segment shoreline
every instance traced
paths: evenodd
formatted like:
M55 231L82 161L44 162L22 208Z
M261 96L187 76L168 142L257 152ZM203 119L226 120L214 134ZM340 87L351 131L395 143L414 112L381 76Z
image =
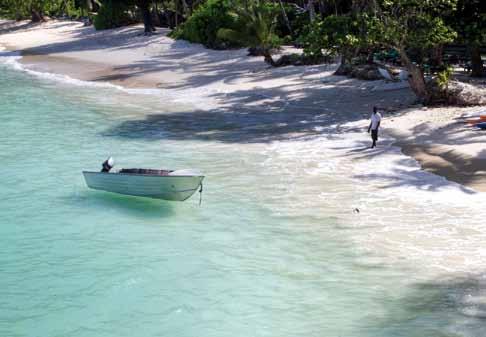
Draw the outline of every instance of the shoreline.
M486 192L486 159L482 158L475 158L452 150L442 149L440 147L428 146L419 146L399 141L393 145L399 146L405 155L412 157L419 162L423 170L441 176L445 177L449 180L481 192Z
M430 109L424 108L407 112L396 118L392 118L393 126L387 128L387 133L396 140L393 144L401 148L402 153L413 158L418 161L423 170L445 177L449 180L481 192L486 192L486 133L465 123L467 116L476 116L482 113L486 114L486 107L476 106L478 107L438 107Z
M366 82L333 75L333 68L329 65L299 67L269 68L260 57L247 57L245 50L214 51L183 41L175 41L165 36L168 30L160 29L159 33L148 38L140 35L142 26L138 25L97 32L91 27L83 27L81 23L68 21L52 21L39 25L33 25L0 21L0 44L12 51L20 52L23 58L18 61L26 68L34 71L64 75L80 80L98 83L109 83L129 89L150 89L171 90L194 100L207 102L206 109L244 109L252 111L266 107L257 118L267 120L270 113L279 113L279 121L292 125L324 113L335 114L339 123L358 121L368 117L371 107L375 104L389 111L399 112L384 115L383 132L395 139L394 146L399 147L404 154L417 160L423 169L478 191L486 191L486 134L465 128L460 116L486 111L486 107L462 108L409 108L415 99L409 89L386 90L387 84L382 81ZM291 129L286 135L288 139L303 134L318 133L309 129L296 131ZM268 130L268 139L273 139L272 130Z

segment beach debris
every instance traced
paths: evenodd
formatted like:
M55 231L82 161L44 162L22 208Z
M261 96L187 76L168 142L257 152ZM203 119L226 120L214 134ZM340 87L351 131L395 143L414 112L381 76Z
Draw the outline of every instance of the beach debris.
M390 81L394 81L394 79L390 73L389 73L387 69L382 68L378 68L378 70L381 76L387 80Z

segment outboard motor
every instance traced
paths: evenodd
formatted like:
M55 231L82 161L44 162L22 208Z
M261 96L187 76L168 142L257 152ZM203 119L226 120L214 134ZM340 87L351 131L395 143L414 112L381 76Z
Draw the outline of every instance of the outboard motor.
M101 172L108 172L113 168L114 164L114 159L111 157L110 157L102 163L102 168Z

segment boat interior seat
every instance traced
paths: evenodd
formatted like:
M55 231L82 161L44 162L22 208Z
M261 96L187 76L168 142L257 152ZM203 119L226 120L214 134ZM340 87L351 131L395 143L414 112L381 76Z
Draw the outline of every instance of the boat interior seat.
M168 170L149 169L133 168L129 168L127 169L121 169L120 168L119 173L135 174L154 175L165 176L174 171Z

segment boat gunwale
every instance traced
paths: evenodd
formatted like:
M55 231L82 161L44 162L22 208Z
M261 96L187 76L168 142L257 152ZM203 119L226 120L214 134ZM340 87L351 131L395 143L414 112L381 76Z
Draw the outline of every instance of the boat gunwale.
M94 174L100 174L117 175L138 176L151 177L155 177L160 178L165 177L176 178L174 177L186 178L190 177L197 178L205 178L205 176L193 175L156 175L152 174L132 173L128 173L112 172L108 172L88 171L82 171L83 174L87 173Z

